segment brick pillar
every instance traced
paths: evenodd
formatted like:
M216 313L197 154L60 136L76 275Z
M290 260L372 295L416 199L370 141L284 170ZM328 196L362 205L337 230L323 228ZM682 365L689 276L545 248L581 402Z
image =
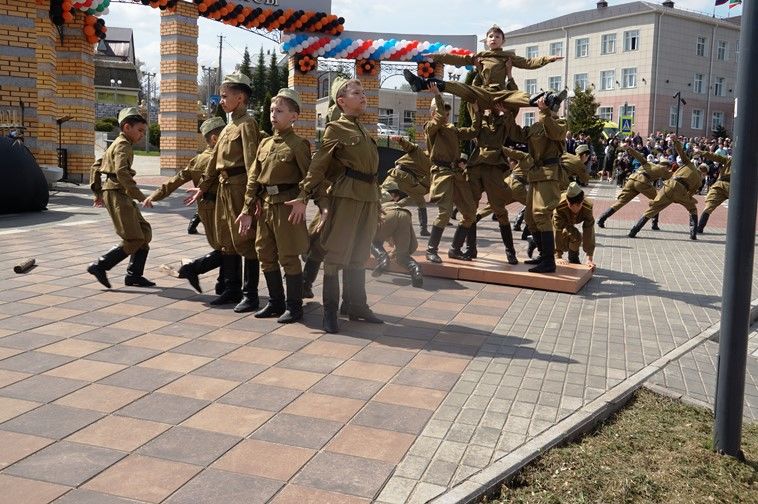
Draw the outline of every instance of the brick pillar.
M311 144L312 148L315 148L316 142L316 120L317 82L317 72L315 69L303 75L297 68L296 59L293 55L288 58L289 73L288 82L288 87L292 88L300 94L301 100L301 112L297 121L295 122L294 129L297 135L307 139Z
M183 168L197 153L198 146L197 133L198 129L197 112L198 88L197 84L198 66L197 60L198 52L198 14L195 4L180 1L174 11L165 10L161 12L161 63L160 68L161 80L160 85L161 97L159 119L161 134L160 146L161 150L160 163L161 175L171 175Z
M37 89L38 105L37 109L38 117L38 127L33 134L36 138L37 144L35 156L39 164L57 166L58 162L57 155L58 141L56 119L60 117L58 113L57 92L57 60L56 41L59 37L58 31L49 18L49 10L46 6L38 6L36 21L36 35L35 56L37 63Z
M93 58L94 46L87 41L82 30L84 15L80 11L73 22L63 28L63 41L58 37L56 41L57 61L57 113L61 116L72 116L72 120L62 125L62 147L68 150L68 179L76 181L86 181L89 177L89 171L94 159L94 144L95 140L94 123L95 119L94 62ZM57 140L57 125L53 124L56 129Z
M34 153L37 149L37 140L35 136L37 132L37 64L35 59L37 7L34 2L25 2L10 0L0 0L0 122L10 121L15 124L21 125L21 109L19 101L23 101L25 107L24 122L26 144Z
M381 62L376 61L376 75L362 75L358 72L357 61L356 64L356 77L361 80L367 99L368 105L366 111L361 117L361 122L368 132L376 136L378 117L380 80L381 72Z
M415 123L416 135L416 143L420 145L422 148L426 148L426 138L424 132L424 126L431 118L430 111L430 107L433 96L430 92L422 92L417 94L416 105ZM444 79L444 64L438 63L435 69L435 78Z

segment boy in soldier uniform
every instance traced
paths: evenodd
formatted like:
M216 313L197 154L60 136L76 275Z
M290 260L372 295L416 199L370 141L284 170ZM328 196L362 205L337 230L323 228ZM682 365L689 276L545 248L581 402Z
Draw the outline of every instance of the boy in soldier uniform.
M257 226L256 249L268 287L269 299L266 306L254 314L256 318L278 317L277 323L291 323L301 320L303 315L303 279L300 258L308 249L308 234L302 214L290 212L295 198L299 193L299 184L306 175L311 158L309 142L294 132L293 125L300 113L300 98L298 93L288 88L282 88L271 102L270 114L274 135L261 141L253 168L248 179L244 208L237 219L241 235L246 235L250 231L253 221L253 215L261 217ZM287 289L286 301L280 266L284 268Z
M568 250L568 264L581 264L579 257L579 249L581 245L587 257L587 266L594 271L595 267L593 260L595 245L594 219L591 201L586 198L582 189L576 182L571 182L565 193L561 196L561 200L553 215L553 224L555 235L555 256L559 263L563 261L563 252ZM583 225L581 233L575 226L579 224Z
M208 254L189 263L182 265L178 272L180 278L187 279L195 290L202 292L198 276L221 267L221 246L216 238L215 223L215 201L218 184L216 182L198 203L198 210L197 214L204 227L207 241L213 250ZM147 199L154 203L167 197L188 181L192 181L193 185L197 187L203 174L211 160L213 151L219 136L226 124L221 117L212 117L201 124L200 131L207 143L206 149L191 160L188 165L151 194ZM223 277L220 270L215 289L217 295L223 291Z
M325 180L333 180L330 190L329 212L321 232L320 242L325 251L324 264L323 298L324 314L323 324L325 332L334 333L339 331L338 315L340 292L338 270L346 269L345 281L348 301L346 311L350 320L361 320L372 323L384 323L368 308L365 284L365 264L378 222L380 205L379 185L376 177L379 159L376 143L359 121L359 116L366 111L367 99L360 81L350 80L341 83L336 93L336 102L342 111L340 118L327 124L321 146L312 159L307 176L301 183L301 192L293 206L291 215L304 215L307 198L315 193Z
M106 207L116 232L123 242L109 251L88 267L87 271L107 288L112 288L107 276L108 271L128 256L131 256L124 282L126 286L151 287L155 284L143 277L144 269L152 236L151 226L142 216L135 200L142 202L145 208L151 208L152 204L137 186L134 177L137 173L132 169L133 157L133 144L137 143L144 137L147 123L136 108L127 108L120 111L118 119L121 132L118 137L105 152L102 158L97 160L93 165L90 174L90 186L95 196L94 207ZM101 174L106 176L105 183L101 179Z
M702 157L719 163L721 166L718 178L714 184L710 186L705 201L705 208L699 219L697 232L702 234L711 214L718 206L729 198L730 188L730 182L732 158L721 156L715 153L707 152L701 152Z
M216 305L236 303L235 312L250 312L258 309L259 303L257 290L259 277L259 263L255 252L254 239L251 234L241 235L235 220L243 208L248 175L253 165L260 138L257 122L247 113L247 105L252 92L250 79L245 74L235 73L226 76L221 87L221 106L228 116L227 126L221 132L210 161L198 188L188 190L189 196L185 202L192 205L218 181L215 213L217 237L222 249L222 266L225 288L221 295L210 303ZM242 269L242 258L244 258L244 275Z
M395 167L390 170L383 183L383 187L392 183L396 184L401 192L407 195L401 200L396 203L401 206L407 206L414 203L418 208L418 212L420 231L421 236L429 236L427 211L425 197L429 193L431 182L431 163L427 154L416 144L411 142L400 136L393 136L389 138L399 144L406 153L395 162Z

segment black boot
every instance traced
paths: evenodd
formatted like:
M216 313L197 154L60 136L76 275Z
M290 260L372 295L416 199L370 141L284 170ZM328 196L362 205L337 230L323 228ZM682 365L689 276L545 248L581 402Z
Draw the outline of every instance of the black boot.
M555 249L554 234L551 230L547 232L540 232L540 237L542 261L534 267L529 269L529 272L534 273L550 273L555 272L556 268L555 257L554 258Z
M303 268L303 298L312 299L314 296L312 289L313 284L318 274L320 267L320 262L309 259L307 259Z
M102 256L95 262L89 265L87 269L87 272L95 276L98 281L105 287L110 289L111 285L107 277L106 272L113 268L117 264L124 260L127 256L124 250L121 246L116 246Z
M420 232L420 236L430 236L428 228L428 214L426 208L419 207L417 210L419 219Z
M691 214L690 215L690 239L692 240L696 240L697 238L698 224L698 218L697 213L693 213Z
M543 90L542 92L537 93L530 96L529 105L533 107L537 106L537 104L538 100L546 94Z
M571 251L571 249L568 253L568 262L571 264L581 264L578 251Z
M302 320L303 316L303 277L301 273L297 275L285 275L287 292L286 299L286 310L277 320L278 323L285 324L293 323Z
M377 263L372 272L372 277L379 277L390 267L390 258L383 246L383 242L373 242L370 246L370 253L376 259Z
M524 226L521 237L522 240L527 240L531 233L527 225L524 225Z
M206 255L180 267L178 274L179 278L187 279L190 284L198 293L203 293L199 281L199 275L206 273L221 266L221 251L215 250ZM217 280L217 286L221 281L221 273L219 273L219 280Z
M508 264L517 266L518 262L513 242L512 232L509 224L502 225L502 223L499 227L502 240L505 247L506 257Z
M525 208L522 208L518 214L513 226L513 230L516 231L521 231L521 227L524 220L525 210Z
M323 328L326 333L335 333L339 332L338 312L339 307L340 293L338 274L330 275L325 274L323 280L322 288L323 306Z
M251 312L259 309L258 287L260 271L260 265L259 260L244 258L244 268L242 292L242 300L234 307L234 312L239 313Z
M655 231L659 231L660 230L659 223L659 214L655 215L652 220L652 225L651 229Z
M448 251L448 257L452 259L456 259L460 260L469 261L472 259L462 253L461 248L467 235L468 235L469 229L459 225L456 229L450 249Z
M601 228L605 228L605 223L608 218L616 212L613 208L609 208L602 214L598 220L598 226Z
M467 257L470 260L478 258L477 241L477 224L475 223L470 226L465 239L466 246L466 250L463 255Z
M639 220L628 233L628 237L633 238L634 238L643 227L648 222L649 218L643 216Z
M701 215L700 218L697 228L697 233L702 234L708 222L710 215L710 214L704 211Z
M279 317L286 311L285 300L285 295L281 273L278 267L273 271L264 272L264 277L269 291L268 302L263 308L254 314L254 318L264 318Z
M451 220L457 220L458 215L458 211L457 207L454 207L451 214L450 219ZM452 223L448 223L449 227L450 226L454 225Z
M403 71L403 75L406 81L409 83L412 90L417 93L428 89L428 85L427 80L416 75L411 71L407 69Z
M528 244L527 255L531 258L523 262L526 264L538 264L542 261L543 257L541 242L541 232L537 232L528 237L527 238ZM540 252L537 258L532 258L534 253L537 248Z
M438 254L438 248L444 229L436 226L432 226L431 233L426 251L426 260L433 263L442 263L442 260Z
M196 212L193 217L190 220L187 230L188 234L192 235L197 234L198 234L197 228L201 221L198 214Z
M410 275L413 287L421 288L423 285L423 277L421 269L419 264L411 257L406 265Z
M568 93L565 89L560 92L556 94L554 93L548 93L546 97L546 103L550 109L554 112L559 112L561 103L568 97Z
M155 286L155 283L148 280L143 276L146 262L149 251L147 248L141 248L132 254L130 262L127 268L127 273L124 280L125 286L147 287L151 287Z
M217 298L210 302L210 305L215 306L238 303L242 299L241 286L241 264L242 260L240 256L235 254L222 254L221 259L221 269L224 277L223 280L224 287L222 292Z
M383 324L384 322L375 315L368 306L365 285L365 271L362 269L354 269L350 268L348 276L348 283L345 287L348 291L348 297L349 301L348 310L348 319L354 321L359 320L375 324Z
M223 293L224 289L223 263L220 263L219 270L215 286L214 287L214 291L216 295L220 295Z

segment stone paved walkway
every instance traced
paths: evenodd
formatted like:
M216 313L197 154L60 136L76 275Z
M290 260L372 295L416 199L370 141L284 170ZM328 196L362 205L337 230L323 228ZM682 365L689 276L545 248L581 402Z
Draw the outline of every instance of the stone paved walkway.
M715 211L706 234L694 244L687 237L684 211L673 207L661 216L662 232L644 231L636 241L624 236L645 203L632 203L598 232L597 274L578 296L428 278L423 289L412 289L406 277L390 275L368 281L369 303L388 323L380 327L343 321L340 335L325 335L320 331L321 305L308 304L305 323L283 327L224 309L208 309L209 294L198 295L183 281L162 275L159 265L206 252L204 237L185 235L186 223L193 210L180 208L178 195L146 215L155 232L146 275L158 281L157 288L144 290L119 286L124 264L110 272L115 289L106 292L84 271L87 263L116 242L106 215L77 190L54 195L50 211L40 215L0 216L0 464L0 503L192 503L279 502L382 503L424 502L461 483L719 320L726 209ZM495 223L482 223L481 246L500 247ZM613 198L613 186L597 185L596 213L603 212ZM20 258L37 257L39 266L26 275L13 275L11 268ZM202 280L206 289L212 286L211 276Z

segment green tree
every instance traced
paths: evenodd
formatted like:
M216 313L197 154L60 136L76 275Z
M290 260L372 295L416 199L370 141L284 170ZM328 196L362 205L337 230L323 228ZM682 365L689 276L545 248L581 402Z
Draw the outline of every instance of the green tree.
M274 51L271 55L267 78L268 82L268 90L271 96L275 96L280 89L287 86L287 82L282 82L280 74L280 69L277 61L276 52Z
M728 132L723 125L718 125L713 131L713 137L717 139L720 138L726 138L729 136Z
M258 58L256 67L254 72L253 83L253 93L251 103L253 107L259 110L263 103L267 91L266 68L263 48L261 47Z
M574 91L574 96L569 103L567 120L568 128L575 136L580 133L588 135L592 140L595 152L599 154L602 152L602 133L604 125L604 121L597 116L596 112L599 106L590 87L584 92L577 86Z
M272 124L270 119L271 97L271 93L267 92L266 93L263 103L262 109L258 123L261 130L269 134L273 134L272 128Z
M280 77L281 87L288 87L289 85L289 65L287 64L282 68L280 70Z
M240 73L245 75L252 79L253 77L253 70L251 64L251 58L247 45L244 51L242 62L239 68Z

